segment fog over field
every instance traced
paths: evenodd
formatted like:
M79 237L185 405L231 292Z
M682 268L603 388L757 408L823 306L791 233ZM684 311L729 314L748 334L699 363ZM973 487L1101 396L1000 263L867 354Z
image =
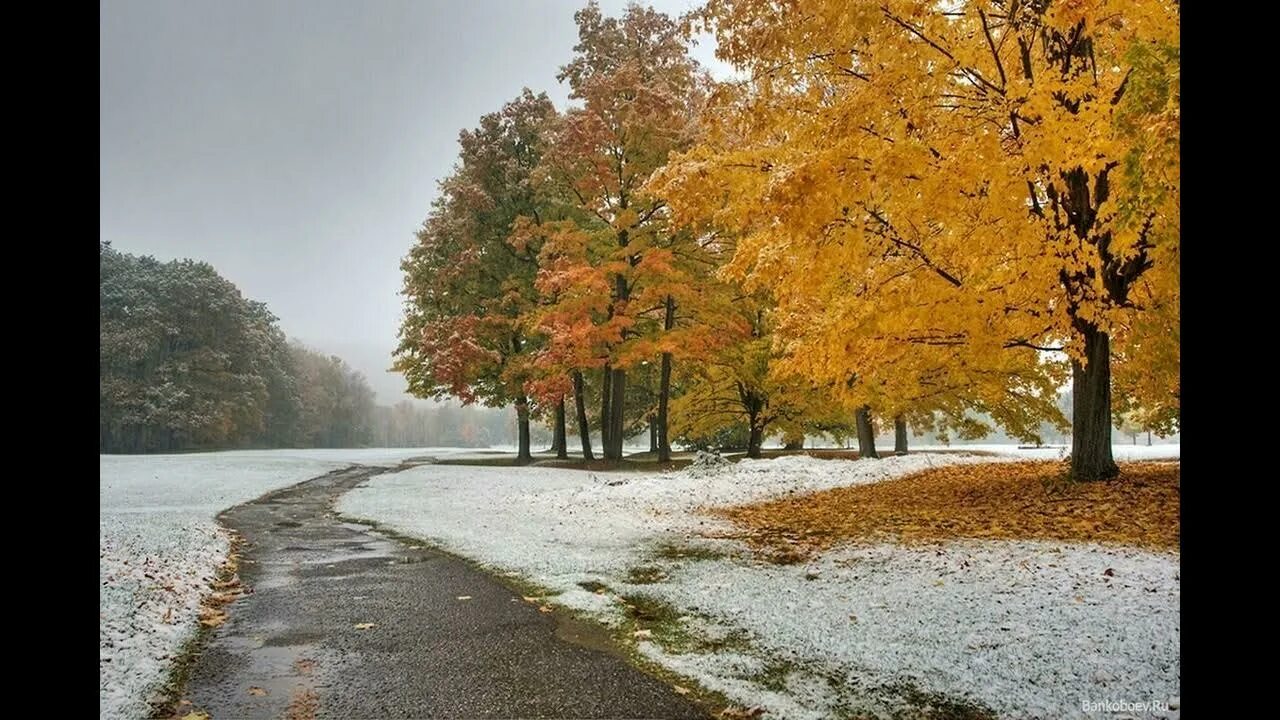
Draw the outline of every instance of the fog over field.
M382 405L408 398L402 378L388 372L401 314L399 265L456 155L458 131L528 87L544 89L559 106L566 102L569 90L555 80L575 41L574 0L489 0L477 3L388 1L366 6L335 0L269 2L173 3L150 0L123 0L103 6L101 27L100 236L122 252L153 255L162 260L190 257L210 262L249 297L268 303L286 333L317 349L340 356L366 376ZM661 0L649 4L674 15L691 8L690 0ZM718 68L709 40L694 50L700 61ZM601 10L614 15L626 5L622 0L605 0Z

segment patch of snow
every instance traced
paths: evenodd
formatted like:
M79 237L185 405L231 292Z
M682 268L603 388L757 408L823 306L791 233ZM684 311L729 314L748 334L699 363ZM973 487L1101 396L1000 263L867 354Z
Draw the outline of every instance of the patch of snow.
M904 681L921 690L976 701L1004 715L1019 717L1086 717L1082 701L1168 698L1179 694L1180 589L1178 556L1113 547L1054 543L965 540L920 548L883 544L842 547L804 565L782 566L738 560L690 563L674 570L667 583L652 586L650 594L692 611L729 620L750 634L756 647L800 663L837 666L841 682L858 684L869 697L894 694L892 687ZM803 698L806 707L821 709L830 697L823 688L816 696Z
M616 600L610 595L606 593L597 593L580 588L574 588L548 599L562 606L595 615L603 614L607 615L612 613L615 609Z

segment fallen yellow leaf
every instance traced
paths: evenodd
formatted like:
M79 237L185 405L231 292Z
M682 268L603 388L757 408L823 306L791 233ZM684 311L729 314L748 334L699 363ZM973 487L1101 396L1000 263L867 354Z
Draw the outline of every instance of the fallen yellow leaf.
M358 623L354 625L355 629L361 630L368 629L375 627L375 623Z
M207 627L216 627L222 624L227 618L227 614L223 611L210 607L206 606L201 608L199 615L200 623Z

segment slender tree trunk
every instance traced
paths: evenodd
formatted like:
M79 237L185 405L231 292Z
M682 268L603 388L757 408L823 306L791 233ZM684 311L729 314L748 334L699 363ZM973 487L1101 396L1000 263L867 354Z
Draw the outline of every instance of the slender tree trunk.
M657 435L659 458L659 462L669 462L671 458L671 451L669 439L669 408L672 365L672 353L664 352L661 357L661 363L659 397L657 425ZM668 294L665 303L664 330L670 332L674 327L676 306L673 298Z
M855 415L859 449L859 458L878 458L875 447L875 439L869 406L863 406L857 409Z
M603 367L602 390L602 409L600 419L602 452L605 458L608 458L610 445L609 440L609 432L611 420L611 403L612 399L611 386L612 374L610 366L607 362Z
M672 357L671 353L662 353L658 410L657 419L657 439L659 458L659 462L667 462L671 460L671 449L669 435L669 412Z
M752 415L749 419L749 424L750 428L748 441L747 456L750 458L759 459L761 455L763 436L763 429L760 425L756 416Z
M1146 444L1147 446L1151 446L1152 442L1151 436L1151 432L1149 429L1146 434L1147 435L1146 440Z
M604 442L605 448L605 459L617 461L622 460L622 454L624 427L626 378L625 370L620 368L611 368L611 377L608 388L608 393L611 397L607 423L609 436ZM613 302L618 303L625 303L629 298L630 289L625 276L620 273L614 276ZM617 236L619 247L626 248L629 242L627 230L620 230ZM620 207L626 208L626 198L619 198ZM609 316L613 317L614 309L611 305Z
M648 418L648 425L650 445L649 451L656 453L658 448L657 439L657 426L656 415L650 415Z
M894 418L895 438L895 454L900 455L906 455L908 452L908 438L907 425L903 417L900 415Z
M529 415L528 398L522 395L517 397L516 404L518 427L518 462L531 462Z
M1111 439L1111 405L1109 336L1092 323L1077 320L1076 326L1083 336L1086 364L1082 366L1078 360L1072 360L1073 376L1072 393L1073 397L1071 478L1080 481L1106 480L1118 476L1119 470L1113 458Z
M563 396L561 396L555 410L555 425L553 435L554 450L558 459L568 459L567 445L566 410Z
M584 380L580 371L574 369L572 376L575 400L575 404L578 426L582 447L584 460L594 460L591 446L590 429L586 409L584 393Z
M606 451L606 459L613 460L621 460L623 456L625 396L626 384L626 374L624 369L613 369L610 387L612 398L610 404L609 439Z

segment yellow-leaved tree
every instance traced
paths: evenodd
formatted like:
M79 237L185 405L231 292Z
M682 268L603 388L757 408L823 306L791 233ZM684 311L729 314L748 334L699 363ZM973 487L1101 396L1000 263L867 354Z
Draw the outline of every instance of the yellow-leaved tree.
M782 369L830 386L851 408L878 401L906 409L912 398L957 392L999 409L1007 392L1009 413L1047 411L1065 352L1073 383L1072 476L1084 480L1112 477L1118 471L1111 454L1112 370L1138 403L1176 418L1178 410L1179 97L1178 8L1172 0L880 0L710 0L692 22L716 34L718 56L740 68L746 79L719 86L702 143L673 161L655 185L679 218L723 228L741 238L727 272L750 288L766 288L778 303L776 332L785 351Z

